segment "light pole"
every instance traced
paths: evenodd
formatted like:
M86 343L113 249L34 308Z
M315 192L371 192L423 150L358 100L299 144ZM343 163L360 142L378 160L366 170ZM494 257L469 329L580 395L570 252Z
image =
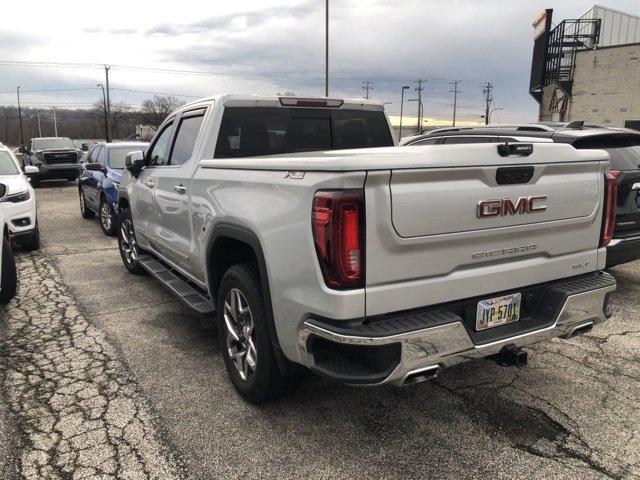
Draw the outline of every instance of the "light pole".
M400 115L400 119L399 130L398 139L401 140L402 136L402 130L403 112L404 92L404 91L409 89L411 87L407 85L403 85L401 89L401 102Z
M491 116L493 113L493 112L503 110L503 108L495 108L491 110L490 111L487 120L487 124L491 123L490 122Z
M105 141L109 143L108 134L107 113L107 104L104 86L100 83L96 85L102 89L103 97L103 103L105 130Z
M19 123L20 133L21 145L24 145L23 131L22 120L21 112L20 95L20 86L18 86L17 89L18 112L19 114Z
M110 142L110 137L112 133L110 122L111 117L110 104L109 80L109 73L110 67L106 65L103 67L105 68L106 90L106 101L107 121L107 125L106 129L107 133L106 138L106 142Z
M325 96L328 97L329 95L329 0L325 0Z

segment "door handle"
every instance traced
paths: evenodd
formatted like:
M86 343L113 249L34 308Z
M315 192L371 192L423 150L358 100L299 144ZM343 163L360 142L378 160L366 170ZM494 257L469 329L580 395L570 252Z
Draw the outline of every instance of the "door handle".
M145 183L146 186L150 188L153 188L155 184L154 183L152 180L146 180Z
M187 188L181 185L177 185L172 188L177 192L177 193L182 194L186 193Z

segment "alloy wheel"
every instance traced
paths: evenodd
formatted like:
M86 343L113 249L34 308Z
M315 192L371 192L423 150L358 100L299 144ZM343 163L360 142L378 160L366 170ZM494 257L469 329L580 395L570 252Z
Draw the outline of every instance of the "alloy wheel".
M121 242L122 250L127 263L132 264L138 260L138 247L133 228L133 224L130 219L125 219L122 223L120 230Z
M242 380L246 381L255 373L257 365L257 351L255 346L254 329L254 322L250 307L243 293L238 288L231 288L227 294L224 306L224 320L227 332L226 342L228 355L232 359L237 370Z
M103 227L105 231L111 230L112 226L112 219L110 210L109 205L105 202L103 202L100 211L100 219Z
M84 214L85 209L85 205L84 194L82 190L80 190L80 195L79 193L80 199L80 209Z

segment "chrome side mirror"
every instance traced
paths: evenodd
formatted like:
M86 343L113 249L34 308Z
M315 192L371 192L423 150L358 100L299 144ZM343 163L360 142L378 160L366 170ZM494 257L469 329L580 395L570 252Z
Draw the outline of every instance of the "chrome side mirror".
M139 150L137 151L133 151L127 154L125 158L125 166L128 171L135 177L136 177L145 165L145 160L144 153Z

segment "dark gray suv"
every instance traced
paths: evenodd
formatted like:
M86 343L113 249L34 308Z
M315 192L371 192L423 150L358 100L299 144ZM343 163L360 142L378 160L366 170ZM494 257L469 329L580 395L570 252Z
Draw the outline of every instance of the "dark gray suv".
M640 259L640 132L631 129L606 127L597 125L589 125L582 122L573 122L569 124L531 124L473 127L455 127L438 129L424 134L405 138L399 144L407 146L476 143L526 142L531 143L547 142L568 143L577 149L603 149L611 155L611 174L617 182L616 222L612 239L607 248L607 268Z

